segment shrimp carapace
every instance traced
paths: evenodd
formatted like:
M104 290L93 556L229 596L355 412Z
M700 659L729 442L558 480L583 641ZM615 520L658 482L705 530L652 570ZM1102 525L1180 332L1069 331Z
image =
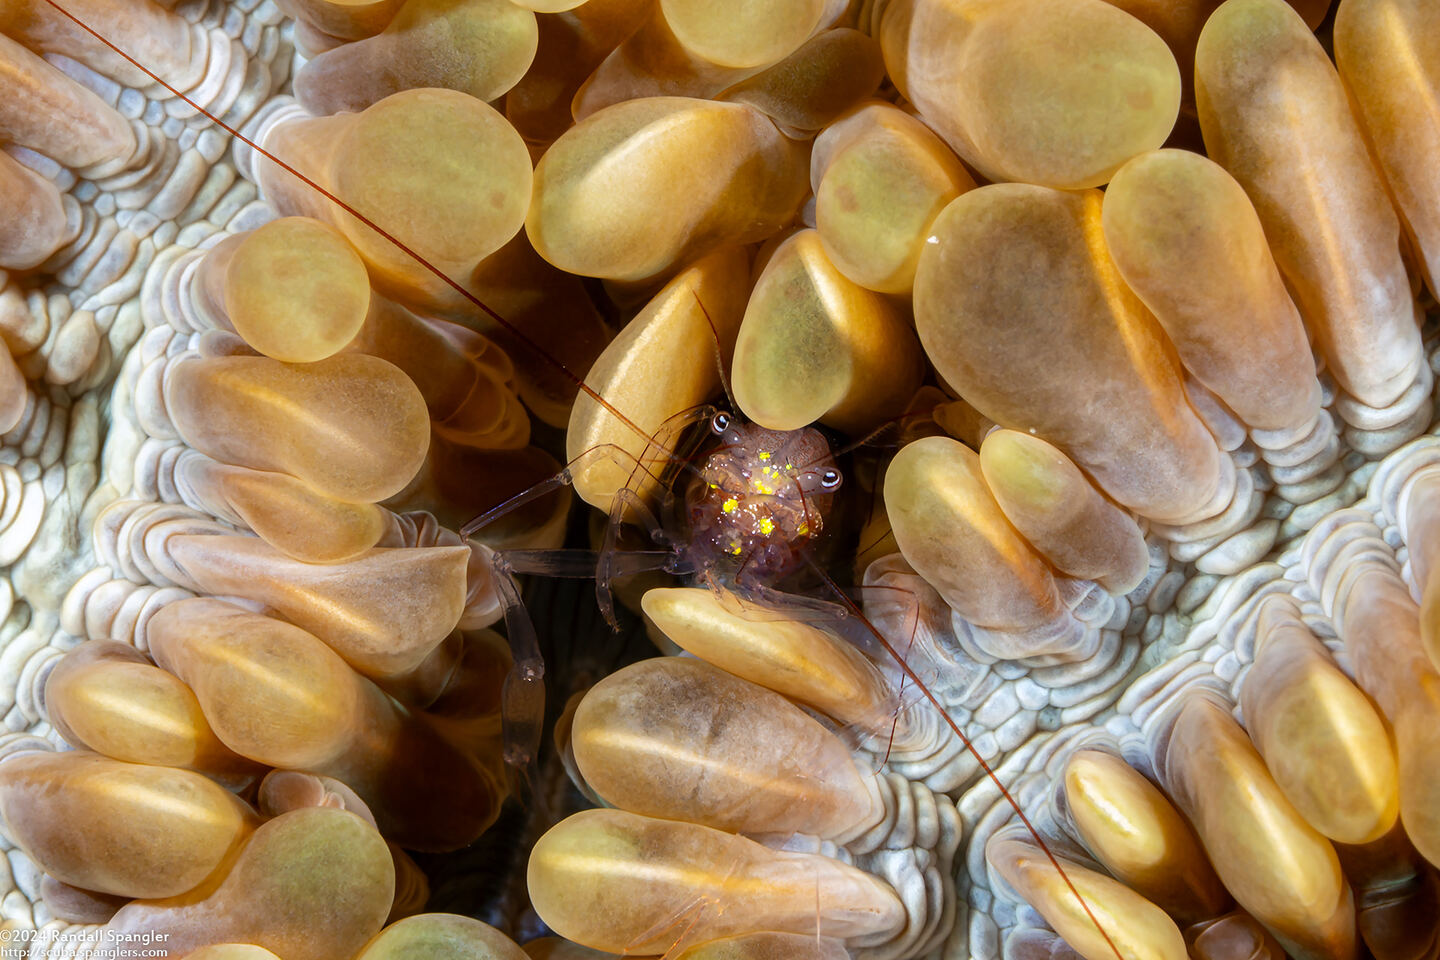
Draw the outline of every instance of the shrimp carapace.
M711 429L722 438L722 446L710 455L686 492L685 509L688 536L680 549L687 566L702 574L719 573L741 585L775 582L802 566L802 550L820 534L842 478L825 437L814 428L778 432L753 424L742 424L720 412L712 420Z

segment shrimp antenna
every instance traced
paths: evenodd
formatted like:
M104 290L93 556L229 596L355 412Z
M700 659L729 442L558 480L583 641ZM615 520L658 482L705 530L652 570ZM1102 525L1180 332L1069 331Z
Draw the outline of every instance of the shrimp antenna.
M727 400L729 410L733 412L738 409L725 368L718 329L697 291L692 288L691 292L697 303L711 330L712 336L712 345L716 367L721 386Z
M462 284L452 278L393 234L376 223L353 206L212 113L151 70L54 0L43 1L176 97L230 135L280 167L364 224L487 315L542 359L560 372L591 398L642 438L649 439L643 430L591 387L565 364L550 355L526 333L483 302Z
M937 408L933 406L925 409L911 411L886 419L864 436L845 445L832 450L826 455L801 464L802 469L813 466L825 459L836 459L870 445L879 437L894 430L908 420L926 418ZM801 496L803 502L803 490Z
M930 416L937 407L932 406L924 409L910 411L884 420L867 434L843 446L831 450L827 457L838 458L872 444L880 437L892 431L909 420L918 420ZM823 458L818 458L802 465L802 467L812 466Z
M1012 794L935 695L883 634L867 617L851 597L822 569L807 556L806 560L836 597L858 620L897 664L905 677L918 687L925 699L929 701L1014 811L1058 873L1085 913L1118 960L1123 960L1123 956L1053 852Z
M908 421L923 419L932 415L939 406L932 406L922 409L909 411L886 419L862 437L832 452L832 456L837 457L850 453L858 449L872 444L881 437L903 425Z

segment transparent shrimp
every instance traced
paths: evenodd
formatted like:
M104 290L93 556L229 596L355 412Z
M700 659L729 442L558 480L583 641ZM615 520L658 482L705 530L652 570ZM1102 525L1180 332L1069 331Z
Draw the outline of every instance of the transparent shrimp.
M626 487L615 495L601 550L497 551L491 564L503 607L515 665L504 684L505 761L518 768L533 764L539 748L544 708L544 667L538 639L515 579L517 574L595 578L598 605L612 627L618 629L610 587L615 578L660 569L754 601L800 607L807 601L780 593L771 585L802 567L805 547L825 529L825 515L843 479L819 430L776 431L741 423L729 414L703 407L672 417L670 428L705 419L720 444L698 467L681 458L670 461L688 481L682 495L666 489L657 512ZM573 481L574 474L597 457L620 461L625 452L610 446L588 450L559 473L466 524L460 534L468 536L521 505ZM648 551L620 551L617 542L626 513L642 523L659 549ZM845 618L846 612L829 604L811 604L809 610L820 619ZM643 452L630 476L652 469Z

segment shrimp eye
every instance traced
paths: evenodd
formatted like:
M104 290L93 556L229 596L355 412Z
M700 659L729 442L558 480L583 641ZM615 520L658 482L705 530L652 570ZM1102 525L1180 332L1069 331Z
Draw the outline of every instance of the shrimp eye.
M828 490L833 490L840 485L842 478L838 470L831 468L824 471L820 477L821 487Z
M714 415L711 426L713 432L719 435L723 435L728 429L731 423L731 419L729 415L723 412L719 412Z

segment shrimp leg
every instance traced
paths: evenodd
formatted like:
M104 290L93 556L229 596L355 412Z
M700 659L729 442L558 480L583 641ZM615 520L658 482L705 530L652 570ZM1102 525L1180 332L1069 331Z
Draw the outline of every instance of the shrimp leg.
M575 475L598 461L609 461L623 468L630 460L635 462L632 478L637 471L651 472L642 458L615 444L601 444L582 452L557 473L506 500L464 524L459 532L462 537L468 538L495 521L531 502L562 488L573 484Z
M619 532L626 518L645 527L653 542L668 547L679 547L676 537L666 530L660 517L672 513L674 493L666 489L659 515L635 492L636 472L643 466L649 445L636 459L636 466L625 486L617 490L612 498L605 534L595 573L597 603L607 623L614 629L618 630L610 584L615 577L627 575L625 571L617 567L616 558L621 555L618 545ZM712 418L716 412L710 404L680 411L666 419L656 431L656 435L677 436L694 423ZM680 573L687 563L681 550L676 550L672 562L665 568L673 573ZM694 466L681 459L677 466L694 470Z
M534 623L524 605L516 575L521 574L583 578L595 576L598 553L585 550L518 550L494 552L491 561L492 574L502 605L513 664L505 679L502 690L502 729L505 764L517 770L533 770L541 742L545 707L544 664ZM672 557L668 551L636 551L624 553L611 568L619 576L664 568Z
M619 526L627 510L645 524L654 538L663 542L663 527L653 511L630 488L640 471L654 475L645 457L656 444L652 436L638 456L615 444L602 444L581 453L557 473L462 526L461 535L467 537L502 516L539 497L572 483L576 472L601 459L621 465L627 460L635 462L626 487L616 492L602 552L578 550L497 551L490 560L495 583L501 600L513 662L502 689L502 726L506 764L516 769L533 769L542 737L545 701L543 660L534 624L523 602L516 577L517 573L564 577L597 577L597 594L607 623L618 629L609 588L610 578L668 567L672 559L669 551L620 552L616 546ZM711 415L709 406L678 413L661 425L678 431L698 417Z
M623 517L628 514L631 518L645 526L652 540L660 544L667 544L669 538L656 515L635 492L627 487L618 490L614 496L602 548L596 555L596 562L592 570L595 577L597 603L606 622L615 630L620 629L615 614L611 584L614 578L638 571L625 569L625 563L620 559L633 556L635 552L619 551L617 540ZM669 566L674 554L669 550L659 551L667 561L651 570Z
M514 661L502 687L502 728L505 762L510 768L534 773L542 733L545 702L544 683L544 664L533 622L525 609L513 568L503 552L495 552L491 561L493 578L503 606L507 635Z

